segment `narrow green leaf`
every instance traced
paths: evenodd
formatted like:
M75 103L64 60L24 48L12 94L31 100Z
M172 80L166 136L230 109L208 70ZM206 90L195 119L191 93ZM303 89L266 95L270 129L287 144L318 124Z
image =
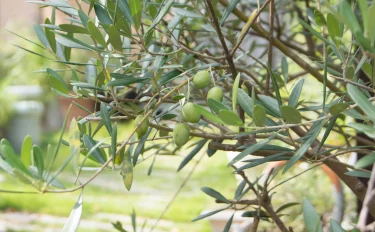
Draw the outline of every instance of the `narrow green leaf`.
M366 20L370 23L367 23L368 28L367 29L368 34L368 38L371 44L374 45L375 33L375 27L374 27L372 22L374 22L375 20L375 3L374 1L370 7L369 6L368 13L368 20Z
M105 156L101 150L99 150L101 149L97 147L93 150L92 155L96 161L102 164L104 164L106 161ZM95 145L96 147L97 143L94 139L89 136L85 134L84 136L83 134L83 140L85 147L89 150L91 150Z
M298 124L301 122L302 118L302 117L299 111L293 107L284 105L280 107L280 111L281 115L288 124Z
M194 105L198 112L200 114L204 117L211 121L216 122L214 123L224 124L224 122L218 117L204 108L205 107L199 106L201 105L194 104Z
M45 32L48 42L50 46L50 47L55 54L56 52L56 41L54 32L50 29L46 27L45 28ZM51 24L50 20L47 17L45 20L45 24Z
M49 43L46 35L43 29L40 25L34 25L34 29L36 33L38 38L40 41L46 48L51 49L52 49Z
M321 40L327 43L328 44L330 44L329 41L324 38L322 34L318 32L307 23L302 20L303 19L298 18L299 23L301 24L307 29L314 35L320 39Z
M345 173L346 175L351 176L363 178L370 178L371 176L371 172L369 171L359 171L353 170L355 171L350 171Z
M109 25L113 24L112 20L110 16L106 10L102 5L98 4L94 4L94 7L95 13L99 21L99 22L104 24Z
M31 159L32 145L32 137L29 135L27 135L24 139L22 145L21 154L21 158L22 162L26 168L30 168L29 167L31 164Z
M355 103L359 105L359 106L364 112L368 118L375 122L375 107L360 90L355 86L351 84L347 84L347 89L348 93Z
M229 200L225 198L222 194L215 190L211 188L207 187L202 187L201 190L208 195L222 202L228 203L229 205L230 201Z
M103 102L101 102L100 107L101 116L103 124L104 124L109 134L112 136L112 125L110 117L106 104Z
M304 79L301 79L295 86L293 89L291 94L288 100L288 105L292 107L297 107L299 97L300 97L302 90L304 82Z
M47 68L48 78L52 88L53 88L65 94L68 94L69 92L68 88L62 77L55 71L53 69Z
M339 116L335 116L331 118L323 136L319 146L318 150L319 152L322 146L323 146L331 131L335 124L338 117Z
M222 121L226 124L236 126L243 126L244 123L238 115L232 111L226 110L220 110L219 112L219 116Z
M306 152L311 145L315 140L324 124L325 124L325 120L321 121L319 121L314 123L310 129L306 136L307 139L302 143L300 147L297 151L290 159L286 164L284 170L283 168L283 173L284 173L292 167Z
M172 71L167 73L161 76L159 80L158 81L158 85L161 86L166 84L179 77L183 73L178 70L174 70Z
M281 206L276 210L276 214L277 214L286 209L300 204L301 203L295 202L289 202L291 203L287 203Z
M229 108L222 103L214 99L210 98L207 101L208 106L217 114L219 114L220 110L229 110Z
M67 221L66 221L62 230L62 232L69 232L76 231L78 228L80 221L82 213L82 208L83 204L82 197L82 193L81 193L78 198L78 199L73 208Z
M168 12L174 1L175 0L167 0L167 1L164 6L160 9L158 14L148 29L145 34L146 35L157 25Z
M327 15L327 27L329 35L331 39L336 45L339 49L340 45L340 40L339 40L341 36L340 27L339 23L333 14L329 13Z
M253 110L252 100L249 96L244 90L240 89L238 89L238 103L240 106L245 112L248 116L252 117L253 115L252 108Z
M243 151L234 158L229 162L228 166L230 166L239 161L248 155L257 151L270 142L276 135L276 132L269 137L268 138L254 144L250 146Z
M142 16L143 1L141 0L130 0L129 3L130 10L132 17L135 29L137 30L140 28Z
M119 33L114 25L110 25L108 31L109 41L112 45L114 49L121 52L122 50L122 44L121 37Z
M356 168L365 168L369 166L374 164L375 162L375 152L373 152L371 153L366 155L360 159L359 159L355 165Z
M123 162L122 161L121 173L123 180L125 186L128 191L130 191L132 185L133 179L133 166L131 161L130 152L126 150L125 154Z
M59 37L56 37L56 40L62 45L69 48L74 48L88 50L97 50L97 49L81 41L74 38L73 37L72 35L69 35L69 33L66 35L58 33Z
M282 101L280 93L278 84L275 76L273 72L271 67L270 67L269 63L267 63L267 67L270 74L270 75L272 82L274 90L276 97L279 107L283 106L282 105Z
M78 10L78 14L82 24L87 30L88 28L88 21L90 20L88 16L81 10Z
M112 134L111 139L112 139L111 144L112 145L111 149L112 155L111 153L112 157L112 161L114 162L116 158L117 146L117 123L115 122L112 130Z
M100 44L105 48L107 48L107 45L105 40L101 32L100 31L90 19L87 24L87 28L91 36Z
M206 143L207 141L208 140L204 139L200 141L194 148L182 161L179 166L177 170L177 172L179 171L187 165L195 156L203 147Z
M247 183L246 180L242 180L240 184L238 184L237 188L234 195L234 199L239 200L240 200L243 194L244 189Z
M229 232L231 227L234 215L234 213L233 213L229 220L227 222L224 228L223 232Z
M139 155L143 153L144 147L146 140L148 137L151 131L151 128L150 128L143 137L142 137L137 145L137 146L134 152L132 162L133 160L133 165L134 167L137 163Z
M237 5L240 1L241 0L232 0L227 6L224 12L220 21L220 25L224 25L223 24L228 17L231 13L236 7Z
M113 80L107 83L107 86L127 86L134 83L141 83L149 80L151 78L138 78L128 77L126 78ZM111 76L114 77L112 74L111 72Z
M232 89L232 102L233 112L236 112L237 100L238 89L240 80L240 73L238 73L233 84Z
M64 31L70 33L71 33L88 34L89 34L89 33L86 28L82 27L72 24L60 24L59 27Z
M33 147L33 156L35 164L38 170L39 178L41 180L43 179L44 165L44 160L42 152L39 146L35 145Z
M320 218L320 217L317 213L313 205L305 198L303 201L303 214L305 225L308 231L309 232L322 232L322 224Z
M238 172L255 167L262 164L275 161L286 160L288 159L286 155L287 154L290 152L282 152L277 154L272 155L262 158L254 159L250 161L250 163L245 165L241 167L236 169L236 172Z
M366 0L358 0L359 7L361 12L361 17L363 25L364 31L364 35L367 35L368 21L368 1Z
M348 103L340 102L342 103L337 103L333 105L330 106L329 111L331 115L337 115L345 111L346 109L350 104Z
M344 17L343 18L350 30L354 33L357 31L362 32L361 28L353 11L350 5L347 0L344 0L343 2L342 0L339 6L340 12Z
M133 232L137 232L136 227L136 213L134 209L134 207L131 215L131 223L133 228Z
M202 219L213 215L229 208L231 206L229 206L227 207L213 211L209 212L205 214L202 214L192 220L192 222L194 222Z
M277 100L269 96L263 95L258 94L258 97L263 106L269 111L267 112L273 116L277 117L281 117L280 110L280 106L282 105L279 105ZM252 99L254 99L253 97Z
M281 64L281 68L285 83L288 83L289 77L288 75L289 71L288 64L286 58L287 57L282 57Z
M260 127L264 127L266 124L266 115L265 108L262 106L257 104L257 105L254 106L253 119L255 125Z

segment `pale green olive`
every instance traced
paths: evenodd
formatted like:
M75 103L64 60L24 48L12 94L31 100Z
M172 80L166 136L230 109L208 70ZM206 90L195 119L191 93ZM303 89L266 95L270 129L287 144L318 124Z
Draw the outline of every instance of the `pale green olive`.
M211 79L210 75L208 71L200 71L194 76L193 81L195 88L200 89L206 88L209 84L211 80Z
M222 102L223 98L223 92L221 88L219 87L214 87L210 89L207 94L207 101L210 98L220 102Z
M200 115L195 107L193 103L189 102L182 107L182 112L183 116L186 121L191 123L195 123L199 122L200 118Z
M139 125L139 127L136 132L139 138L143 136L148 131L149 125L149 121L150 120L146 119ZM144 117L143 115L139 115L135 120L135 126L137 126L141 121Z
M190 132L189 128L186 124L182 123L178 124L177 124L173 130L173 140L176 145L176 146L180 147L184 145L188 142L190 134Z

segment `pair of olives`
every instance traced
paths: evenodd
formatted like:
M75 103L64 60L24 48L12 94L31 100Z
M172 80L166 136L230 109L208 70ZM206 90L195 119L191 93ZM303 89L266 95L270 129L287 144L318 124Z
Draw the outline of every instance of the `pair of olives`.
M190 135L190 130L188 126L184 123L179 123L181 124L177 124L173 130L173 140L176 146L180 147L187 143L189 139ZM189 102L182 107L182 114L184 118L187 122L194 123L198 123L201 116L197 110L193 103ZM198 89L202 89L207 88L211 81L210 75L208 71L200 71L194 76L193 81L194 87ZM139 127L137 131L138 137L145 135L149 127L149 120L145 119L140 125L138 125L143 118L142 114L135 119L135 122ZM223 100L223 90L219 87L213 87L208 91L207 95L207 99L210 98L220 102ZM166 131L161 131L160 134L167 135Z
M178 147L182 146L188 142L190 135L190 131L188 126L184 123L179 123L181 124L177 124L173 130L173 138L174 142ZM136 132L138 136L138 138L140 138L145 135L148 130L149 126L149 121L150 120L146 119L141 123L140 123L142 120L144 116L142 115L138 115L135 120L135 124L139 126ZM162 135L162 134L166 136L168 133L167 131L161 130L160 134Z

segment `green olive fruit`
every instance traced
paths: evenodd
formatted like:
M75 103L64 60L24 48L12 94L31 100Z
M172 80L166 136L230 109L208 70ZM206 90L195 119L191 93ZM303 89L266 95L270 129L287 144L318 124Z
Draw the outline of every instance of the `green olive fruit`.
M208 86L210 82L211 78L209 72L207 71L200 71L194 76L193 80L194 86L198 89L202 89Z
M182 109L182 114L184 118L187 122L194 123L195 123L199 122L201 116L200 115L196 109L193 103L189 102L183 106Z
M139 138L143 136L148 131L149 125L149 120L147 119L145 119L139 126L139 127L136 132ZM139 115L135 120L135 126L138 126L138 125L144 117L143 115Z
M220 102L222 102L223 98L223 92L221 88L219 87L214 87L210 89L207 94L207 101L210 98L216 100Z
M248 95L249 93L249 91L246 85L242 84L241 87L242 91L243 89Z
M190 132L189 128L186 124L182 123L178 124L177 124L173 130L173 140L176 145L176 146L180 147L187 143L188 139L189 141Z
M164 137L169 135L169 131L164 130L160 129L162 130L159 130L159 135L160 137ZM165 124L162 124L162 126L168 127L167 124L163 123Z

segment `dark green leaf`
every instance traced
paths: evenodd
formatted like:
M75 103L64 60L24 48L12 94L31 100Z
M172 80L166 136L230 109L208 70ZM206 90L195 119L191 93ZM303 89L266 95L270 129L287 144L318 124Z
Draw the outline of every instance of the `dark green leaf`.
M355 86L351 84L347 84L347 89L348 93L355 103L357 103L359 106L364 112L368 118L375 122L375 107L360 90Z
M327 18L327 27L329 35L332 40L336 45L338 48L340 45L340 40L339 40L341 36L340 27L339 23L336 19L334 15L330 13L328 13Z
M9 144L4 143L0 145L0 152L2 156L3 156L5 160L13 169L17 169L22 172L22 173L27 175L30 176L30 172L28 170L24 165L21 160L17 155L13 149Z
M320 218L320 217L317 213L313 205L305 198L303 201L303 214L305 225L308 231L309 232L322 232L322 224Z
M223 232L229 232L231 227L234 215L234 213L233 213L229 220L227 222L224 228Z
M35 145L33 147L33 156L35 164L38 170L39 178L41 181L43 178L44 164L44 160L42 152L39 146Z
M82 24L87 30L88 28L88 21L90 20L88 16L81 10L78 10L78 14Z
M62 45L69 48L74 48L88 50L95 50L97 49L81 41L74 38L68 34L69 35L66 35L58 33L59 37L56 37L57 42L58 42Z
M229 208L229 206L227 207L213 211L209 212L205 214L202 214L192 220L192 222L197 221L202 219L213 215Z
M346 108L351 104L342 102L341 103L337 103L333 105L330 106L329 111L331 115L337 115L341 113L346 110Z
M243 126L243 122L239 116L235 113L231 111L227 110L220 110L219 112L219 116L222 121L226 124L236 126Z
M311 145L315 140L317 136L318 136L321 129L325 123L324 119L323 121L319 121L314 123L311 127L306 137L308 138L302 143L300 147L297 151L286 164L284 169L283 172L284 173L292 167L306 152Z
M34 25L34 29L37 35L37 36L42 44L47 48L52 49L49 43L46 35L44 31L40 25Z
M238 73L233 84L232 89L232 104L233 112L236 112L237 102L237 98L238 90L240 79L240 73Z
M231 13L236 7L237 5L240 1L241 0L232 0L227 6L220 21L220 25L224 25L223 24L228 17Z
M335 124L338 117L339 116L335 116L331 118L327 127L320 143L318 150L319 151L324 144L330 133Z
M179 171L189 163L195 156L203 147L207 141L208 140L204 139L200 141L194 148L182 161L179 166L177 170L177 172Z
M211 121L216 122L214 123L224 124L224 122L219 118L215 115L207 110L203 107L199 105L195 104L194 105L198 112L200 114L204 117Z
M240 106L245 112L248 116L252 117L253 115L252 108L253 110L252 100L249 96L244 90L240 89L238 89L238 103Z
M114 25L110 25L108 31L108 35L109 41L112 45L114 49L121 52L122 50L122 44L121 37L119 33Z
M141 0L130 0L129 3L130 10L132 17L135 29L137 30L139 29L141 24L142 14L143 1Z
M95 148L92 153L92 155L98 163L104 164L106 160L105 159L105 155L100 148ZM85 134L84 136L83 134L83 140L85 147L89 150L91 150L97 143L96 141L89 136Z
M276 117L281 117L280 111L279 108L280 107L276 99L273 98L269 96L259 94L258 97L262 104L268 111L270 114Z
M112 137L112 125L110 117L106 104L103 102L101 102L100 107L100 109L102 121L106 128L110 136L111 135Z
M303 85L304 83L304 79L301 79L295 86L293 89L288 101L288 105L292 107L296 107L298 103L298 100L301 94Z
M255 125L260 127L264 127L266 123L266 117L265 108L263 106L259 105L255 105L254 108L253 116L253 120Z
M272 140L276 135L276 132L269 137L268 138L254 144L250 146L243 151L234 158L229 162L228 166L230 166L239 161L248 155L253 153L259 150L260 149Z
M371 153L366 155L360 159L359 159L355 165L356 168L365 168L369 166L374 164L375 162L375 152L373 152Z
M210 98L207 101L207 103L212 110L217 114L219 114L220 110L228 110L229 112L229 108L220 102L214 99Z
M243 191L247 183L246 180L242 180L240 184L238 184L237 188L234 195L234 199L239 200L240 200L243 194Z
M314 29L307 23L303 21L304 20L298 18L298 21L307 29L314 35L320 39L321 40L327 43L328 44L330 44L330 42L324 38L322 34L318 32Z
M164 85L177 78L182 74L181 72L177 70L173 70L173 71L167 73L162 76L161 77L158 81L158 85L162 86L163 85Z
M105 48L107 47L106 41L105 40L101 32L100 31L90 19L87 24L87 28L91 36L100 44Z
M151 131L151 127L146 133L140 140L139 143L138 143L133 155L133 165L134 167L137 163L139 155L141 154L144 148L144 147L146 140L148 137Z
M95 13L99 21L99 22L104 24L109 25L113 24L112 19L111 20L110 16L104 7L99 4L94 4Z
M222 202L228 203L229 205L230 201L229 200L225 198L222 194L215 190L211 188L207 187L202 187L201 190L208 195Z
M139 83L144 82L150 79L148 78L139 78L127 77L125 78L113 80L107 83L107 86L127 86L134 83ZM114 77L115 77L114 73L111 73L111 76Z
M237 169L236 168L236 172L238 172L242 171L246 169L252 168L262 164L275 161L286 160L288 159L286 155L290 152L283 152L281 153L280 153L268 156L263 158L255 159L251 160L251 163L245 165Z
M167 0L167 1L164 6L160 9L158 14L148 29L145 34L146 35L157 25L168 12L174 1L175 0Z
M345 173L346 175L351 176L363 178L370 178L371 176L371 172L369 171L357 171L353 170L355 171L350 171Z
M278 84L275 76L269 64L267 64L268 72L270 73L270 77L271 77L274 90L276 97L277 103L278 101L278 106L281 107L282 105L282 101L280 93Z
M301 122L302 118L302 117L299 111L293 107L291 106L287 106L285 105L280 107L280 111L281 115L287 123L292 124L298 124Z
M60 24L59 27L64 31L70 33L74 33L89 34L89 33L86 29L86 28L71 24Z
M301 203L295 202L289 202L291 203L287 203L281 206L276 210L276 214L277 214L284 210L293 206L299 205Z
M56 41L54 32L50 29L46 27L45 28L45 32L48 42L50 46L50 47L55 54L56 52ZM45 24L51 24L50 20L48 18L45 20Z
M65 94L68 94L69 92L68 88L62 77L55 71L49 68L47 68L47 72L49 75L48 74L49 81L51 85L51 87Z
M268 213L262 210L260 210L259 214L258 211L254 210L256 211L247 211L242 214L242 217L255 217L259 215L262 219L262 216L264 219L264 217L266 218L271 216L267 214Z

